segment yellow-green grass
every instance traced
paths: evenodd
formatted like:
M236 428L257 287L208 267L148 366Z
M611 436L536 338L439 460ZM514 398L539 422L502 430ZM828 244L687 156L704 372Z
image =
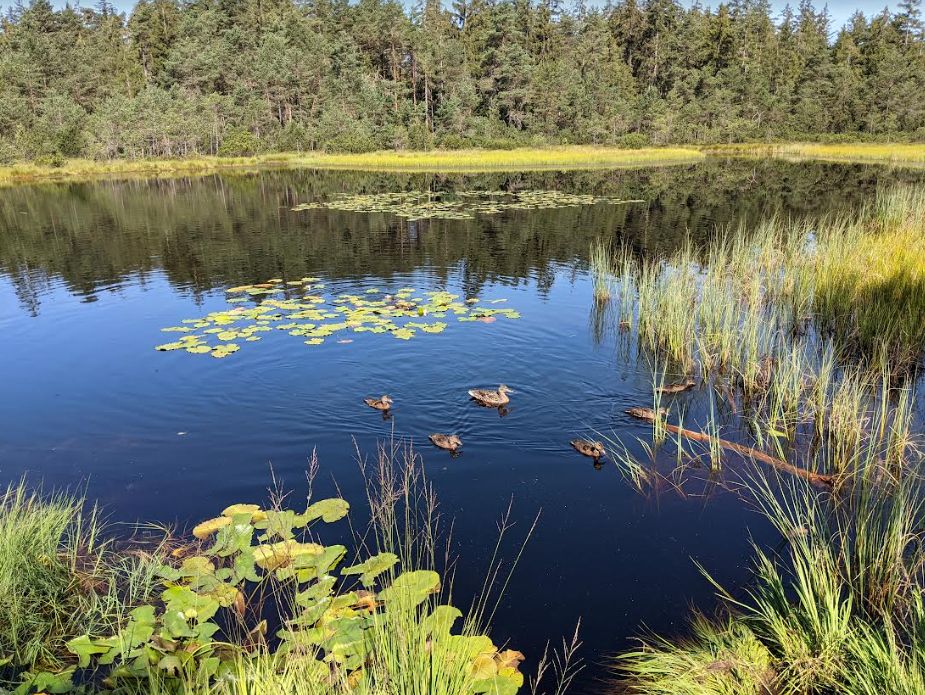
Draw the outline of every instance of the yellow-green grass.
M533 149L487 150L382 151L358 154L315 154L302 156L297 160L300 166L361 170L473 172L519 170L604 169L610 168L650 166L696 162L705 156L696 150L684 148L667 148L625 149L583 146L567 146Z
M117 160L97 161L78 159L68 160L58 167L26 162L0 167L0 185L52 180L77 180L96 177L167 176L202 174L231 169L242 170L262 168L303 168L415 172L471 172L541 170L590 169L657 166L695 162L705 158L704 154L693 149L679 148L652 148L632 150L626 149L573 146L535 149L486 150L382 151L356 154L314 153L283 153L244 157L203 157L176 159Z
M703 150L709 154L741 156L770 156L798 160L817 160L838 162L875 163L903 166L925 166L925 143L859 143L836 144L808 143L766 144L748 144L708 147Z

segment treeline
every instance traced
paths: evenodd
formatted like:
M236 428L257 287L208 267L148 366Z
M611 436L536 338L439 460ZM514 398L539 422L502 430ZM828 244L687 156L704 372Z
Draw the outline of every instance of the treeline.
M118 13L104 0L93 9L69 6L57 11L45 0L11 8L0 23L0 161L22 158L180 156L314 150L362 151L381 148L496 147L546 143L646 144L703 143L819 137L925 138L925 39L919 0L903 0L895 10L867 18L859 13L835 33L826 10L819 11L808 0L776 17L767 0L733 0L710 9L671 0L622 0L596 10L579 3L566 9L556 0L455 0L450 7L428 0L409 10L395 0L140 0L129 14Z

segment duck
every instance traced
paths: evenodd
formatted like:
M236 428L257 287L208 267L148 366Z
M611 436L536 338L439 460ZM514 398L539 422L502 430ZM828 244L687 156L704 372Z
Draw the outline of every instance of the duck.
M468 391L469 396L483 406L499 408L506 405L510 402L508 394L515 392L507 386L502 383L497 390L481 389L473 389Z
M389 411L394 402L390 396L387 395L383 395L379 398L365 398L364 401L369 407L382 411Z
M663 408L658 408L658 413L650 408L640 407L632 407L625 410L624 412L634 418L654 422L658 416L666 417L668 413L667 409Z
M574 439L570 443L574 449L583 455L597 460L604 456L606 452L601 442L582 439Z
M684 392L693 388L697 383L692 379L688 379L679 383L662 386L656 389L659 394L676 394Z
M437 433L429 434L429 438L432 443L439 448L455 453L462 446L462 442L459 436L454 434L452 435Z

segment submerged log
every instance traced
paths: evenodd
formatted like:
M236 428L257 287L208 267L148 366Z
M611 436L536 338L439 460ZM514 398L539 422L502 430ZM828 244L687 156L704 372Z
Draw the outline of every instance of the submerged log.
M769 465L777 469L805 479L814 484L832 487L835 481L834 476L812 472L794 465L784 460L770 455L757 449L719 438L713 437L705 433L686 429L666 423L664 427L667 431L695 441L714 443L723 448ZM655 422L656 414L652 409L640 407L633 407L624 411L635 418L651 422Z

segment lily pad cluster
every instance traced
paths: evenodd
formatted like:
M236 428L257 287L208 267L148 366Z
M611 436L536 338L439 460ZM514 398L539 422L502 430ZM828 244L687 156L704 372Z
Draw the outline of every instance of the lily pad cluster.
M294 605L277 634L277 654L300 663L307 677L317 677L320 683L338 682L351 689L368 675L386 633L409 642L404 648L426 649L428 657L464 674L467 694L514 695L524 682L518 667L524 656L518 651L498 649L486 635L453 634L452 627L463 614L456 608L439 602L441 577L432 570L398 570L399 558L385 551L349 567L341 566L348 550L342 545L322 546L308 527L342 520L350 507L344 499L332 498L310 504L303 512L281 509L265 509L253 504L234 504L219 516L201 523L192 530L198 542L185 547L179 558L163 563L158 570L164 588L156 604L138 606L118 635L83 635L68 642L67 647L77 657L79 669L107 669L114 692L132 683L144 685L155 670L159 678L180 683L214 683L234 676L235 665L243 652L266 653L267 620L262 617L262 604L250 605L251 598L284 590L294 595ZM248 631L244 647L222 639L223 627L231 623ZM75 669L55 675L60 681L70 681ZM395 635L394 624L410 630L412 635Z
M500 191L461 191L452 193L423 191L393 192L357 195L340 195L329 201L317 201L296 206L295 211L326 209L362 213L387 213L413 221L423 219L472 219L478 214L491 215L510 210L535 210L601 204L621 204L645 202L640 200L625 200L612 197L602 197L585 194L574 194L551 190L529 190L520 192Z
M182 320L180 325L163 328L164 332L181 334L177 340L157 345L155 349L161 351L183 350L189 353L224 358L238 351L242 344L260 341L265 333L279 330L302 339L306 345L320 345L335 334L352 333L386 334L400 340L409 340L420 333L437 334L446 330L449 321L492 323L498 318L517 319L521 315L515 310L499 305L507 300L495 299L485 302L473 296L464 300L458 295L443 291L419 291L412 287L402 288L392 293L376 288L370 288L359 294L348 292L332 295L324 294L325 285L317 278L308 277L291 281L275 278L263 283L234 287L227 289L227 301L235 306L230 309L212 312L200 318ZM353 342L342 337L338 342Z

